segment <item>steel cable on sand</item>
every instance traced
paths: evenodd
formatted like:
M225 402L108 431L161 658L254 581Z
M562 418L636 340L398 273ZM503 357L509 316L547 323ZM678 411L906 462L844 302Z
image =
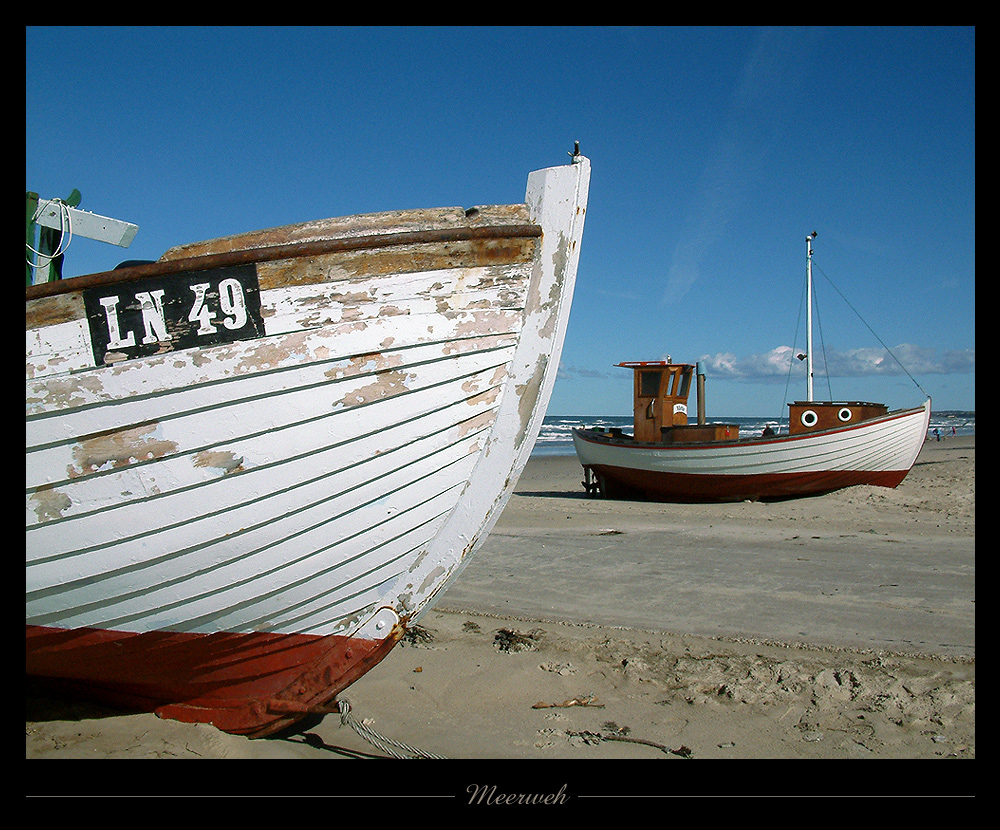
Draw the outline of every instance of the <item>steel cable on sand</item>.
M363 738L387 754L395 758L404 759L422 758L429 759L443 759L446 757L425 752L409 745L382 736L365 724L354 719L351 714L351 706L347 700L342 699L337 702L342 724L350 727ZM401 754L396 750L401 750L406 754Z

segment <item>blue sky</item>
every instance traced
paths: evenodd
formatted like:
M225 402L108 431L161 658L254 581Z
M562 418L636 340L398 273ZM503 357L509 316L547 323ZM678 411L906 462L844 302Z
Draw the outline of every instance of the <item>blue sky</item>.
M703 361L709 417L785 414L785 402L805 397L801 362L790 379L782 354L805 349L801 314L807 234L816 230L814 266L819 312L814 347L819 375L826 359L832 374L816 380L816 396L884 401L892 407L916 405L929 393L936 409L975 409L975 30L971 28L600 27L538 28L119 28L33 27L26 29L26 188L50 199L81 190L81 208L139 224L139 234L127 251L78 237L67 252L67 276L103 270L126 258L156 259L170 245L323 217L382 210L522 201L527 171L566 162L575 139L593 163L590 199L574 305L550 415L630 413L630 373L613 365L626 360ZM879 359L884 344L907 367Z

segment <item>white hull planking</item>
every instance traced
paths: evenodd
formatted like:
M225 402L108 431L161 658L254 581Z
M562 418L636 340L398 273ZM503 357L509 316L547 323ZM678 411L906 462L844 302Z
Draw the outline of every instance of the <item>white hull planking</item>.
M531 219L545 231L534 263L443 270L328 285L360 299L317 305L317 285L261 289L264 339L175 352L94 369L86 322L76 320L27 331L26 400L26 622L56 628L90 627L126 631L258 631L386 637L392 625L363 626L383 606L397 618L415 619L454 576L499 515L531 450L552 388L572 295L589 180L589 161L531 174L527 197ZM572 226L569 238L553 231Z
M924 407L909 411L905 416L891 415L873 422L822 433L749 440L742 442L661 447L646 445L624 446L585 441L574 435L575 446L582 464L620 466L653 472L710 475L774 475L842 470L888 471L908 470L915 460L926 434L929 401Z

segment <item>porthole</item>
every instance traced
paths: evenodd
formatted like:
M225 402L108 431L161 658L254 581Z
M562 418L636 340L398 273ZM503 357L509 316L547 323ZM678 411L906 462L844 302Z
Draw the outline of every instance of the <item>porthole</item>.
M816 426L818 419L817 414L812 410L806 410L800 415L800 420L803 426L810 428Z
M844 407L839 410L838 415L838 419L842 422L849 422L852 418L852 413L851 409L847 407Z

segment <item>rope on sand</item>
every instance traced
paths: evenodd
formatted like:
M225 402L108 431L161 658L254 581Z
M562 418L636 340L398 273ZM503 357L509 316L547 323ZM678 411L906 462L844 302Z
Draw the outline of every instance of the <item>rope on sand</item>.
M352 717L350 704L346 699L336 701L341 718L341 723L348 726L364 739L392 757L400 759L412 759L416 758L433 759L444 759L445 756L441 756L425 752L409 745L382 736L365 724L357 721ZM396 750L403 750L402 754Z

